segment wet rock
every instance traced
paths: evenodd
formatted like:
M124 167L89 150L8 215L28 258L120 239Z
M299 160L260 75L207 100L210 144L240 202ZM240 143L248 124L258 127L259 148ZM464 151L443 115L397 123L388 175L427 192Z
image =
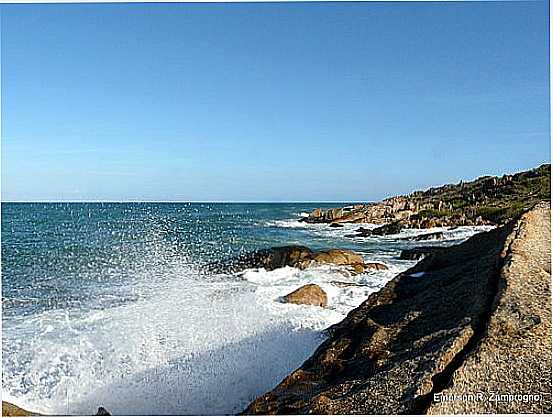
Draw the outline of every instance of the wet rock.
M364 227L357 228L354 234L348 234L344 236L350 238L364 237L368 237L372 235L372 234L371 230Z
M370 233L374 235L378 235L382 236L383 235L398 234L400 233L402 229L402 224L398 221L390 223L389 223L374 229Z
M236 257L221 261L214 262L204 266L204 270L209 272L226 273L234 273L253 268L263 268L270 271L276 269L288 266L295 267L299 262L311 260L314 254L312 250L304 246L292 245L258 250L241 254Z
M444 235L443 232L439 231L438 232L428 233L418 235L410 237L404 238L404 240L418 241L435 240L440 240L444 239Z
M332 249L321 251L315 251L303 246L283 246L259 250L242 254L235 258L210 264L205 266L205 270L215 272L221 272L232 273L241 271L250 268L263 268L267 270L273 270L279 268L288 266L303 269L310 267L322 265L333 265L347 267L356 273L362 273L365 269L365 265L362 257L350 250Z
M338 281L330 281L331 284L341 288L351 287L353 286L358 287L362 287L366 285L352 282Z
M288 303L301 304L311 305L323 307L327 307L327 296L325 292L318 285L314 284L308 284L303 286L289 294L283 297L283 301Z
M328 226L334 228L340 228L344 227L343 224L337 223L332 223Z
M380 263L376 262L372 262L370 263L365 263L364 266L365 270L387 270L389 269L387 265Z
M402 228L401 222L397 221L383 225L373 229L369 229L362 227L358 228L355 234L349 234L345 236L355 238L359 237L380 236L392 234L397 234L401 232Z

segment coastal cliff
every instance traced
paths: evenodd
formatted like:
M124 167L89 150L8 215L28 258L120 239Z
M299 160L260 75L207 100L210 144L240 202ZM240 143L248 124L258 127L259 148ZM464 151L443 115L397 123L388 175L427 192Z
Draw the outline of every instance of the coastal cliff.
M462 182L431 188L425 191L416 191L406 196L395 196L374 204L363 204L326 210L316 209L301 220L310 223L373 223L377 224L392 223L397 227L416 228L426 228L440 226L500 225L519 216L526 210L541 200L548 200L550 196L550 164L545 164L534 169L512 175L504 175L500 177L486 176L470 182Z
M551 412L551 377L550 202L540 202L515 220L488 232L478 234L461 244L430 254L412 268L400 274L329 330L329 337L301 367L293 372L271 391L259 397L246 408L243 414L381 414L514 413Z

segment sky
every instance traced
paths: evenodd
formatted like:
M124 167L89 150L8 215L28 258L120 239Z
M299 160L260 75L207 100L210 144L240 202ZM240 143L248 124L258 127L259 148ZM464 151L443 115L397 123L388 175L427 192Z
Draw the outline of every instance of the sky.
M536 2L435 2L127 4L91 4L1 5L1 192L3 201L370 201L446 183L525 170L550 161L548 3Z

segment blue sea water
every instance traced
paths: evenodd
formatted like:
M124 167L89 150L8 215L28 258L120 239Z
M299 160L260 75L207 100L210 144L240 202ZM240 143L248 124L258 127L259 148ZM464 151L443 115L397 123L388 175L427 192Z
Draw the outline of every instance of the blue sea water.
M415 263L398 259L399 251L414 244L401 238L422 232L413 230L385 238L346 238L359 224L340 228L302 223L297 220L316 207L335 207L335 204L304 203L2 203L2 308L3 398L45 413L91 414L101 405L115 414L232 414L241 411L250 401L272 387L307 358L324 338L322 330L340 319L398 273ZM385 262L391 269L351 277L333 268L258 270L232 275L206 275L201 267L210 261L227 258L243 251L289 244L300 244L316 249L336 247L352 249L369 261ZM329 294L329 308L282 304L279 297L307 283L317 283ZM446 232L446 240L430 244L448 245L459 242L481 229L461 228ZM337 286L334 281L356 282L354 287Z

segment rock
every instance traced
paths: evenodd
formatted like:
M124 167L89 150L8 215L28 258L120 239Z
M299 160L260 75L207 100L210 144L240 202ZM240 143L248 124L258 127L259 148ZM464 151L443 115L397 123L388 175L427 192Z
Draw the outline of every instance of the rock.
M111 414L103 407L99 407L97 411L96 416L111 416Z
M393 234L397 234L401 232L402 228L401 223L399 221L395 222L389 223L371 230L363 227L361 227L356 230L356 234L349 234L345 236L354 238L361 237L366 237L375 235L379 236Z
M267 270L272 270L287 266L303 269L314 266L325 264L347 267L357 273L364 272L364 262L362 257L350 250L334 249L323 251L315 251L303 246L283 246L259 250L242 254L235 258L210 264L205 266L205 271L232 273L238 272L250 268L263 268Z
M327 306L327 296L325 292L318 285L314 284L308 284L303 286L289 294L283 297L283 301L289 303L300 304L304 304L325 307Z
M39 416L40 414L26 410L8 402L4 401L2 401L2 416L7 417L31 416Z
M343 224L337 223L330 223L329 227L336 228L340 228L344 227Z
M234 273L253 268L263 268L270 271L276 269L288 266L295 267L299 262L311 260L314 254L312 250L304 246L291 245L289 246L276 247L243 253L233 258L221 261L214 262L204 266L204 271L222 273Z
M384 264L376 262L373 262L369 263L365 263L364 266L365 270L371 269L374 270L388 270L389 268Z
M397 276L378 292L373 294L341 322L327 330L329 336L303 365L288 376L273 390L260 396L247 407L243 414L390 414L551 413L551 274L550 203L542 203L518 220L490 231L477 234L461 244L449 247L424 259L408 271ZM538 401L455 401L433 402L434 394L450 394L461 395L480 392L486 395L493 393L506 393L516 395L539 394Z
M398 221L390 223L389 223L374 229L371 232L371 234L376 235L382 235L397 234L401 232L402 228L401 223Z
M329 249L331 250L316 252L312 258L316 263L326 264L343 265L348 265L363 264L363 258L359 255L349 250L333 249Z
M357 283L340 281L330 281L331 284L341 288L348 287L356 286L357 287L361 287L365 286L365 285Z
M402 250L400 253L399 259L408 260L417 260L422 258L430 254L444 250L445 249L441 247L437 247L430 246L426 247L419 247L408 249Z
M367 264L357 263L358 264L353 264L353 271L355 274L359 274L364 273L368 266Z
M520 402L515 401L493 402L453 402L431 403L427 414L487 414L538 413L551 414L551 268L551 212L549 203L540 203L515 224L512 232L505 242L497 291L491 307L491 316L481 333L479 343L470 350L460 366L452 374L452 385L445 388L443 395L456 395L469 392L500 393L543 393L540 401Z
M301 220L310 223L362 223L385 224L400 221L404 228L427 228L440 226L489 225L501 225L519 216L539 201L550 199L550 164L545 164L534 169L503 177L482 177L473 181L430 188L425 191L415 191L406 196L395 196L376 203L362 204L325 210L317 209ZM353 237L362 237L367 235L349 235Z
M414 236L405 238L403 239L407 240L417 241L434 240L441 240L445 237L444 236L443 232L439 231L440 232L427 233Z

